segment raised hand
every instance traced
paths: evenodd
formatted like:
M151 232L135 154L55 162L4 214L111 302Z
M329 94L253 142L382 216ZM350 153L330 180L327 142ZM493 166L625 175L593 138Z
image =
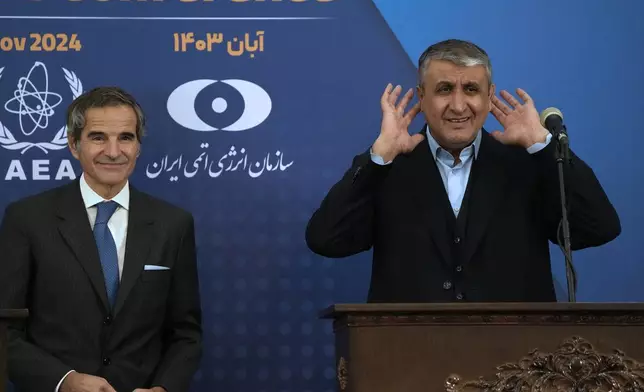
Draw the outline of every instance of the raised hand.
M495 131L490 134L504 144L517 145L527 148L538 142L545 142L547 136L549 132L540 124L539 116L532 99L524 90L518 88L516 91L518 96L525 102L521 103L505 90L501 91L500 94L511 107L507 105L495 96L491 98L492 105L491 112L503 127L504 131Z
M411 89L404 95L398 104L396 104L402 90L402 86L397 86L392 90L392 84L388 84L381 98L382 121L380 135L374 143L372 147L373 152L383 158L385 162L389 162L401 153L406 153L412 151L425 137L419 134L410 135L408 129L411 122L420 111L420 103L415 104L406 114L405 111L406 107L413 97L413 90Z

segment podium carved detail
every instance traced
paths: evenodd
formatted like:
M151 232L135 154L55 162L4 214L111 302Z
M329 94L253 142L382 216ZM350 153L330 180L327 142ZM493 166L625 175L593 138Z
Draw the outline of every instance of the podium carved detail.
M578 336L574 336L563 341L554 353L543 353L535 349L517 363L509 363L498 366L495 379L487 380L482 377L477 380L463 381L459 375L450 375L445 382L446 392L465 392L484 391L488 392L521 391L531 392L560 391L598 392L607 391L640 392L644 390L644 364L628 357L619 349L608 355L600 353L586 340Z
M337 368L337 378L340 389L340 390L344 391L347 388L348 384L348 372L347 365L346 361L344 357L341 357L338 363Z

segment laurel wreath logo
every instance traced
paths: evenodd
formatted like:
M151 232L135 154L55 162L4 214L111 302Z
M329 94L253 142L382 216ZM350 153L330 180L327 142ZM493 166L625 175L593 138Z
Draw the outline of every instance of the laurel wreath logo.
M17 141L8 128L3 125L0 120L0 145L4 148L10 150L21 150L22 155L32 148L38 148L47 153L50 151L60 150L67 147L67 126L65 125L58 131L50 142L42 142L34 143L21 141ZM74 99L81 95L83 91L82 83L75 73L61 67L64 73ZM0 67L0 80L1 78L5 67Z

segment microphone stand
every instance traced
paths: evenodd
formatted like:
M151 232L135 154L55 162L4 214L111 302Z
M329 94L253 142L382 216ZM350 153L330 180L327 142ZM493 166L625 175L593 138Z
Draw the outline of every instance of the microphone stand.
M576 276L572 259L572 255L569 224L565 190L564 183L564 164L569 165L571 162L569 144L565 126L564 125L563 132L553 135L557 142L556 151L556 159L558 167L558 172L560 193L562 216L560 226L563 230L563 251L565 259L568 296L568 302L576 302L576 285L577 287ZM559 243L559 227L557 230L557 239Z

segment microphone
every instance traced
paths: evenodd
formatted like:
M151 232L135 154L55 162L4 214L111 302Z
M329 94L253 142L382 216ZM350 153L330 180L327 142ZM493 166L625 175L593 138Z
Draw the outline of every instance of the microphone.
M566 127L563 122L563 115L561 111L554 107L550 107L543 110L540 115L540 122L542 126L548 130L559 143L561 155L558 159L562 159L567 163L571 163L571 160L569 148L569 140Z
M540 117L540 124L549 131L558 142L556 152L556 156L558 171L560 194L560 198L562 217L557 230L557 242L565 258L566 274L568 290L568 298L569 302L576 302L576 298L577 280L572 258L570 231L568 219L567 202L565 193L564 174L564 163L571 163L569 147L569 141L566 128L563 122L563 115L559 109L553 107L549 107L541 112ZM562 234L560 238L560 231L564 231Z
M540 122L542 126L552 133L555 138L561 142L563 139L567 139L568 137L566 132L566 128L563 122L563 115L560 110L554 107L550 107L543 110L540 115Z

